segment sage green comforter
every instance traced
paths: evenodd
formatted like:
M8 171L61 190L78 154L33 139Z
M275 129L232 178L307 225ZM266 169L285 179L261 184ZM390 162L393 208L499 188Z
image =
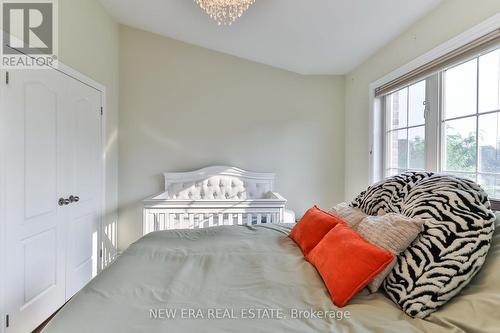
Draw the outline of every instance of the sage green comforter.
M410 318L380 292L370 295L365 291L354 297L348 305L340 310L334 306L320 277L313 266L305 261L299 248L287 236L290 228L285 225L262 225L258 226L233 226L204 229L156 232L143 237L122 254L111 266L94 279L59 312L42 332L47 333L60 333L189 332L393 332L397 333L414 332L500 332L500 234L497 227L494 244L480 273L465 290L439 311L422 320ZM330 311L322 314L316 310Z

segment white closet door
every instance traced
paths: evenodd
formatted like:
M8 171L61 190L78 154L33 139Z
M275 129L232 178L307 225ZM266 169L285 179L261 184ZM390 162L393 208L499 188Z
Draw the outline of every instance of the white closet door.
M3 111L6 131L5 154L6 188L6 235L7 265L2 270L5 274L5 306L10 319L9 332L30 332L65 302L65 235L64 226L65 216L68 212L68 206L58 206L58 198L65 196L67 190L64 169L64 161L60 158L64 150L64 135L58 129L64 127L64 96L60 73L52 70L22 70L10 72L10 84L3 87Z
M96 274L99 260L98 249L102 199L101 112L101 93L94 89L66 75L54 70L20 70L10 72L10 83L2 87L2 119L6 126L5 162L6 182L6 249L8 254L5 273L5 308L10 320L8 332L21 333L31 332L76 293Z
M69 195L75 200L70 205L70 214L66 223L68 244L67 249L66 288L66 299L70 298L84 286L97 272L99 260L99 231L101 211L100 210L102 198L101 187L102 170L101 141L101 92L70 78L67 84L67 107L71 131L67 139L69 144L68 167L71 191Z

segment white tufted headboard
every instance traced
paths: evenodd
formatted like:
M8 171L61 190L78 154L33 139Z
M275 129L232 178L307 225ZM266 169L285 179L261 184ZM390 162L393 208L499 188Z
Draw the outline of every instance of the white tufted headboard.
M191 172L172 172L164 173L166 199L175 200L233 200L264 199L268 198L274 187L275 174L271 173L258 173L245 171L239 168L223 166L212 166Z

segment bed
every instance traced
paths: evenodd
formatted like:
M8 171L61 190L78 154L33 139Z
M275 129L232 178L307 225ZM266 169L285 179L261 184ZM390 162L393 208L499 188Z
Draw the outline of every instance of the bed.
M320 277L313 266L305 261L300 250L288 236L291 225L279 224L262 224L258 225L225 226L203 229L161 231L149 233L128 248L116 261L69 301L44 329L43 333L63 333L104 332L108 333L143 332L396 332L472 332L497 333L500 322L500 229L496 230L492 247L485 265L467 288L441 309L424 320L410 318L382 293L371 294L362 292L341 310L334 306ZM323 318L314 317L318 310L329 311ZM280 310L282 316L270 314L272 309ZM259 317L249 318L251 308ZM211 310L214 317L208 318Z

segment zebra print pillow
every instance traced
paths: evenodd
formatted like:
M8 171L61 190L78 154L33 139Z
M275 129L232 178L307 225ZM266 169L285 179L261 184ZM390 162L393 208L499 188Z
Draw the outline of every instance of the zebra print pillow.
M352 206L359 208L369 215L392 212L402 214L412 218L426 219L423 231L406 251L399 255L396 265L384 282L384 289L391 299L401 307L408 315L418 318L424 318L449 300L468 284L483 265L493 235L495 216L491 210L487 195L481 187L473 181L452 176L422 172L410 172L391 177L370 187L353 200Z

